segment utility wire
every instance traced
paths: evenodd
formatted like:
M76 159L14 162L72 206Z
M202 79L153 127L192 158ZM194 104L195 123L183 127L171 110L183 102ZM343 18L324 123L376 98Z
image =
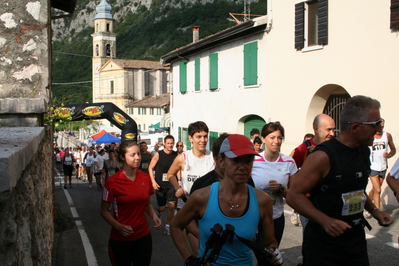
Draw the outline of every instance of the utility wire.
M53 53L57 53L69 55L79 56L84 57L88 57L92 58L92 56L77 54L69 53L57 51L53 51Z

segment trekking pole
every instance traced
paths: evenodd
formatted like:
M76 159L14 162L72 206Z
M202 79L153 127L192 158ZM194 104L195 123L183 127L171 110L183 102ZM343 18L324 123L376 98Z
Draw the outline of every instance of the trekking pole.
M235 227L229 224L225 224L226 228L222 233L221 237L217 239L213 249L211 253L207 259L206 259L205 263L210 262L214 262L216 261L223 246L228 239L230 244L231 244L233 240L234 235Z
M212 249L216 242L220 237L221 234L223 230L223 226L218 223L216 224L215 224L213 228L209 229L213 232L212 233L205 244L206 249L205 250L199 261L200 264L205 265L207 260L209 256L208 257L206 256L209 250Z

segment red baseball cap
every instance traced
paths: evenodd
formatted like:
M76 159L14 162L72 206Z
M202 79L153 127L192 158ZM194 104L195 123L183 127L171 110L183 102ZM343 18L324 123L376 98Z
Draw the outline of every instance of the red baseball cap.
M235 158L239 156L246 155L260 155L255 151L254 146L250 139L243 135L237 134L232 134L227 137L222 143L220 150L220 154L224 153L226 157L231 158Z

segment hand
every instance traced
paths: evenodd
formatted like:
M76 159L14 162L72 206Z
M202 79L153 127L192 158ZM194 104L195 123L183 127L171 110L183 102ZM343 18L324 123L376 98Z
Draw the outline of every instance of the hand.
M321 224L323 228L327 234L333 237L336 237L342 235L347 229L351 229L352 228L350 225L343 221L329 217L326 221Z
M176 190L175 195L176 197L180 198L187 194L188 193L181 188L180 188Z
M162 222L160 218L156 215L155 210L152 218L155 224L153 227L159 230L161 229Z
M270 190L275 191L279 191L280 186L276 180L270 180L268 184Z
M392 224L393 222L393 220L391 216L387 213L383 212L378 209L374 209L376 210L372 210L371 213L374 218L377 219L380 226L388 226Z
M155 182L152 182L153 189L155 190L159 190L160 187L157 182L153 181Z
M125 237L127 237L131 236L134 232L131 227L132 226L127 225L123 225L121 224L117 229L121 234L122 235Z

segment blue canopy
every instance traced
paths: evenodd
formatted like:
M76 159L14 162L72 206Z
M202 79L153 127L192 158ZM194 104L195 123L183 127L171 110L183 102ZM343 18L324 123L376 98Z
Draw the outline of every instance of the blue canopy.
M94 140L93 139L93 144L112 143L113 142L117 143L121 142L121 139L112 135L108 133L105 133L105 134L98 138Z

